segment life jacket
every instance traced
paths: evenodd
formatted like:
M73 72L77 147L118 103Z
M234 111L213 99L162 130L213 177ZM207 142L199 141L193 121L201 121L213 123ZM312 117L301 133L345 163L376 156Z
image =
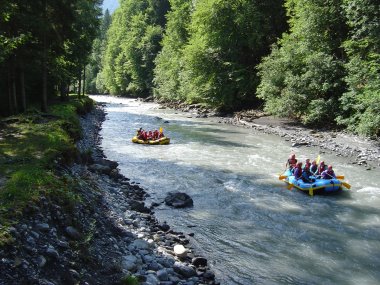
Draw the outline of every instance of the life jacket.
M335 174L333 170L326 170L322 172L322 178L325 179L329 179L336 178Z
M318 168L318 174L321 175L323 171L325 171L327 167L326 165L320 165Z
M302 177L302 168L296 167L294 170L294 176L297 180L298 179Z

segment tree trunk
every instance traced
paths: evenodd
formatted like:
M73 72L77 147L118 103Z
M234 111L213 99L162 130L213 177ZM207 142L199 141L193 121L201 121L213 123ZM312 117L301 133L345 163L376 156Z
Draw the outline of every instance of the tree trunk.
M24 66L22 61L20 64L20 84L21 100L21 104L22 112L25 112L26 110L26 100L25 83L25 79Z
M8 114L10 115L14 114L12 99L12 85L11 72L8 68L8 107Z
M47 112L47 41L46 36L47 38L46 31L47 30L44 30L43 35L43 49L42 78L42 92L41 111L43 112ZM46 0L45 1L45 18L47 18L46 14L47 12L47 4Z
M41 111L43 112L47 112L47 61L46 40L46 36L44 36L44 41L43 60L43 64L42 83L43 81L42 88L42 94Z
M16 80L15 69L13 65L12 70L12 80L11 78L12 84L12 100L13 108L15 113L18 113L17 95L16 90Z
M82 75L82 71L79 72L78 88L77 93L79 99L81 97L81 93L82 85L81 86L82 81L81 83L82 77L81 79Z
M86 73L86 68L84 65L83 74L83 90L82 94L84 97L85 93L85 87Z

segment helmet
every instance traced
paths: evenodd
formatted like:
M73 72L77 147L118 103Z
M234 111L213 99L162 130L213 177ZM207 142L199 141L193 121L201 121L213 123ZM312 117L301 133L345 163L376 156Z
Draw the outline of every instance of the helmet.
M332 165L328 165L328 170L332 170Z
M302 167L302 162L298 162L297 165L297 167Z
M293 159L295 159L295 154L292 154L291 157Z
M325 165L324 161L322 161L321 160L320 165Z

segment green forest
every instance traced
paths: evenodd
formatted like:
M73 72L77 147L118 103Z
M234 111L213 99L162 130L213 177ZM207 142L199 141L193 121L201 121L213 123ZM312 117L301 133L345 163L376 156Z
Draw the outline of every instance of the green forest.
M63 99L71 89L77 93L106 94L133 97L151 97L160 102L173 102L197 103L226 112L260 108L268 114L291 118L313 127L338 127L363 136L376 137L380 136L380 3L376 0L235 0L120 0L120 6L112 15L107 11L101 16L100 1L69 0L53 1L16 1L2 0L0 6L0 53L1 75L0 88L1 114L10 114L25 110L28 104L38 102L46 110L49 99L59 94Z

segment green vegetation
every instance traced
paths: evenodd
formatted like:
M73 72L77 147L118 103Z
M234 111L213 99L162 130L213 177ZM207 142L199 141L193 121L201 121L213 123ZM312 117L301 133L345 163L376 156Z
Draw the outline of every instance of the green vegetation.
M259 67L261 78L261 82L257 91L258 96L265 100L265 110L272 114L299 119L306 124L321 125L329 125L334 122L336 116L340 111L338 100L345 88L344 79L345 74L344 67L344 55L341 45L343 40L346 36L345 20L340 11L341 0L317 1L301 1L287 0L286 5L289 18L290 31L284 35L273 48L271 54L263 60Z
M122 279L120 283L124 285L139 285L140 283L137 277L130 275L126 276L126 277Z
M146 97L152 95L158 100L197 103L229 111L263 107L268 114L296 119L305 124L317 127L338 126L366 136L378 137L380 132L380 79L378 75L380 71L380 21L379 17L380 3L374 0L272 0L268 1L248 0L233 1L221 0L188 0L142 1L124 0L112 16L112 25L107 13L104 17L104 24L98 39L94 44L94 59L88 68L93 84L87 89L95 92ZM108 24L110 30L104 32Z
M84 93L81 86L85 80L83 72L84 66L88 63L91 50L92 43L97 34L101 13L101 0L65 0L55 1L37 0L33 1L25 0L2 0L0 6L0 116L8 116L23 112L30 106L37 103L41 106L42 112L47 112L49 103L59 93L63 100L67 100L69 88L76 89L78 96ZM77 88L73 88L75 84Z
M347 70L348 74L345 79L349 87L340 99L344 113L338 118L338 122L348 127L349 130L369 136L380 136L380 35L380 3L375 0L344 0L344 9L350 29L349 36L344 43L345 50L348 56L348 60L345 66Z
M77 114L90 107L93 101L86 97L58 104L51 107L51 113L45 114L33 109L23 114L7 118L1 122L7 126L1 130L0 151L0 176L6 183L0 187L0 245L11 241L6 229L19 217L27 205L38 201L41 195L47 196L51 195L56 200L69 205L78 199L74 189L74 182L66 177L60 177L55 174L54 168L57 163L70 163L76 158L77 152L74 142L80 135L80 127Z

